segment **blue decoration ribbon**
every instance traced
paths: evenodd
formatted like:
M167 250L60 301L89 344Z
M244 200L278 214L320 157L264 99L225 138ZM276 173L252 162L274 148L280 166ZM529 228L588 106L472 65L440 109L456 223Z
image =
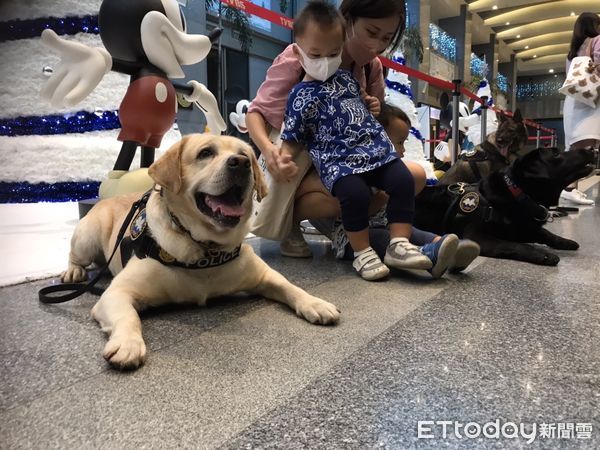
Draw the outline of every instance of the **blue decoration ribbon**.
M77 201L97 197L100 182L92 181L85 181L83 182L38 183L34 184L26 182L0 182L0 203L26 203L49 202L60 202Z
M395 57L392 57L392 61L393 61L402 65L406 65L406 61L404 57L397 56L393 56Z
M0 136L43 135L52 135L116 129L120 128L120 123L118 117L118 111L105 111L100 114L86 111L81 111L70 114L62 115L35 116L21 117L0 120Z
M425 140L420 131L417 129L413 127L410 128L410 133L422 142L426 141Z
M387 78L385 81L387 87L393 90L401 93L407 96L412 100L413 100L413 94L410 88L406 85L402 84L398 82L389 81Z
M39 37L44 29L51 29L59 35L73 35L81 32L95 34L99 34L98 19L98 15L88 15L80 17L49 17L27 20L13 20L4 22L0 22L0 42L32 38Z

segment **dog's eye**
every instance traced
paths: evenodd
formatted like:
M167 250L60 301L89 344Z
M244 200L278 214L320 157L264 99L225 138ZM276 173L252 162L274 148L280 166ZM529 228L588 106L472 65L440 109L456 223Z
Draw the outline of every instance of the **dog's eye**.
M212 157L214 155L214 151L210 148L205 148L198 153L197 158L198 159L204 159Z

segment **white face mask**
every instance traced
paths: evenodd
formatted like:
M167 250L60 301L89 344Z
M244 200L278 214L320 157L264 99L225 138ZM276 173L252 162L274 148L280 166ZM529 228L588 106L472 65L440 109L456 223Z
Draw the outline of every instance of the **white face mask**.
M324 57L312 59L308 57L304 51L296 44L296 48L302 57L301 64L307 74L313 78L320 81L325 81L336 72L341 64L342 55L340 54L334 57Z

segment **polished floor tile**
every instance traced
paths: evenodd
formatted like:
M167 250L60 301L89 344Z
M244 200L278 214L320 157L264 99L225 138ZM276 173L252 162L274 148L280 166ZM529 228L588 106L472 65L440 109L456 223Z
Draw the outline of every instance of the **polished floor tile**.
M148 363L138 371L121 373L111 370L99 355L106 339L88 313L97 298L89 294L63 305L40 305L36 291L49 281L31 282L0 288L0 433L3 448L256 448L393 449L441 447L456 448L600 448L600 439L600 227L600 209L593 207L551 223L551 230L580 242L581 250L561 253L558 267L543 267L510 261L479 258L469 272L434 281L397 274L385 282L367 283L356 277L349 263L334 261L323 238L311 237L314 258L300 261L279 256L277 243L253 238L248 241L268 263L300 286L340 307L343 318L337 326L321 327L308 324L282 305L249 295L211 301L207 307L162 308L143 313L144 336L149 348ZM522 424L529 433L537 425L536 439L529 445L526 437L469 438L449 427L446 439L439 421L480 424ZM541 426L553 426L554 438L542 437ZM419 439L419 430L434 439ZM589 194L598 198L597 186Z

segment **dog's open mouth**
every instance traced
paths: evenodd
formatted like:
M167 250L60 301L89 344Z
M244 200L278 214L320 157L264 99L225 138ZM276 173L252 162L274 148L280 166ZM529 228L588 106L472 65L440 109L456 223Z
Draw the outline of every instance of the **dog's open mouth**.
M201 192L196 193L195 198L198 209L204 214L224 226L229 227L235 227L239 222L241 217L245 214L246 210L242 204L244 191L240 186L233 186L224 193L217 196Z

